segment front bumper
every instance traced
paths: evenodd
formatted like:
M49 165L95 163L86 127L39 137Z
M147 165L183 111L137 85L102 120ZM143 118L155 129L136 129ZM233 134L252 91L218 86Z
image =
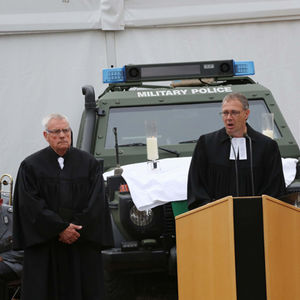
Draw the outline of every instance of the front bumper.
M104 270L110 272L114 272L118 271L132 273L138 273L161 272L168 271L169 267L169 252L161 249L153 250L141 250L123 251L119 248L111 248L113 249L103 250L102 254L104 266Z

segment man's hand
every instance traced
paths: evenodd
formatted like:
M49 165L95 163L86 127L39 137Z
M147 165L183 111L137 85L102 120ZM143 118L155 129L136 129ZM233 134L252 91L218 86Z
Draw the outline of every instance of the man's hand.
M76 230L79 230L83 227L79 225L77 225L70 223L68 227L63 231L59 234L59 241L60 241L67 244L71 244L75 242L80 236L79 232Z

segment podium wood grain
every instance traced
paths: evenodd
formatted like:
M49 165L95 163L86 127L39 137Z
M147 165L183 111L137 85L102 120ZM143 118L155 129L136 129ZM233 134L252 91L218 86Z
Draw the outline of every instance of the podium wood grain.
M271 197L263 195L264 236L265 246L266 283L267 293L267 300L295 300L300 299L300 209Z
M178 216L176 218L177 255L178 273L178 286L179 300L236 300L235 264L233 210L233 201L232 197L227 197Z

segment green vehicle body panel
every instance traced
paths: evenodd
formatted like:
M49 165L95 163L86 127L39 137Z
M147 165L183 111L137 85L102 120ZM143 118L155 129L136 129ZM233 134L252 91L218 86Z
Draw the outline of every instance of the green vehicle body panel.
M110 92L102 96L97 102L98 109L101 110L102 116L98 116L95 131L93 142L94 147L92 152L96 158L104 158L104 170L115 167L115 149L105 149L105 144L109 114L111 108L125 107L171 105L193 103L220 102L223 97L230 92L235 92L244 94L249 100L264 99L269 111L274 114L274 119L280 132L282 137L277 140L282 157L291 157L298 158L300 155L299 148L270 90L259 84L253 83L249 84L200 87L160 88L130 91L119 91ZM122 165L146 161L146 147L123 147L119 150L121 166ZM191 156L194 148L195 144L180 144L175 145L159 145L166 148L180 152L180 156ZM173 155L159 150L159 158L175 157ZM81 134L81 129L78 136L77 145L80 149ZM186 95L179 92L183 90L186 91ZM143 94L151 96L138 97ZM217 88L222 92L215 92ZM194 91L199 89L199 93ZM204 91L207 93L200 93Z

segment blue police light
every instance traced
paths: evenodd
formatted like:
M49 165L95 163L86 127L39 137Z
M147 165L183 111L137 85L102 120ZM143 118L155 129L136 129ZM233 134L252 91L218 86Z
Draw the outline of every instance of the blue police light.
M213 61L199 62L177 63L156 64L136 65L126 65L122 68L103 69L103 83L139 82L146 81L158 81L182 79L217 77L224 77L254 75L254 63L251 61L245 61L237 62L233 60L225 60L223 61Z
M240 76L253 75L255 74L254 63L253 61L247 61L235 62L234 60L234 75L236 76Z
M116 83L125 82L125 65L123 68L119 68L103 69L103 83Z

